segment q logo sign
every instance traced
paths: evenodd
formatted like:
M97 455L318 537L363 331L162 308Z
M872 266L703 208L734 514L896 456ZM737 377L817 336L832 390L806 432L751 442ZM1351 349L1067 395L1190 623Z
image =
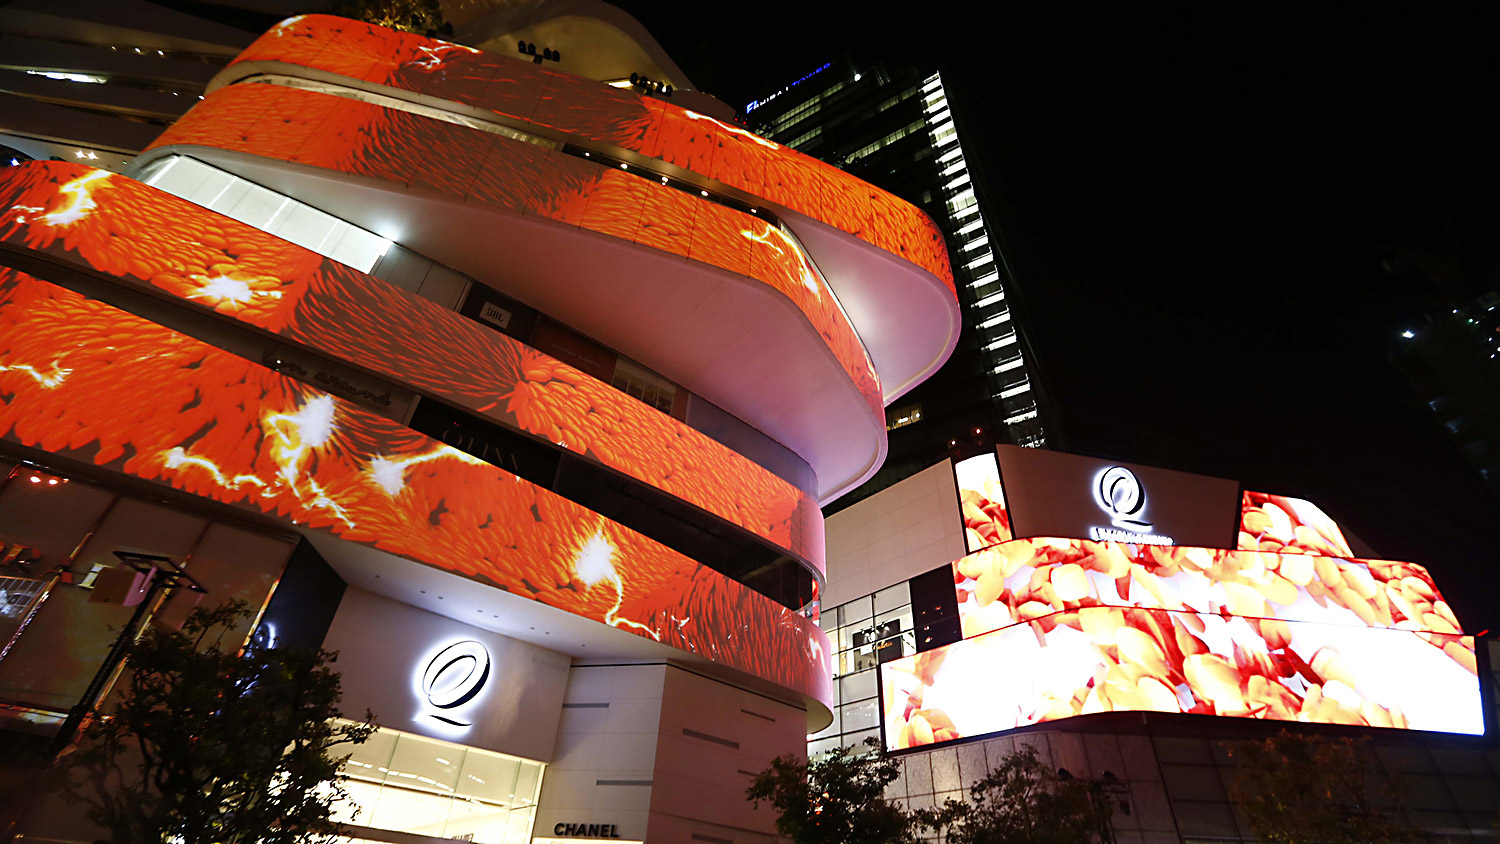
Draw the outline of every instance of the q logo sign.
M427 662L421 673L419 689L428 704L434 711L428 713L431 718L454 727L469 727L473 722L459 718L457 711L472 701L483 691L491 672L491 660L488 650L480 643L473 640L463 640L442 648Z
M1101 473L1098 477L1096 492L1098 503L1111 517L1112 522L1118 527L1134 531L1145 532L1151 530L1152 524L1138 518L1145 506L1145 493L1137 476L1129 469L1122 466L1114 466Z

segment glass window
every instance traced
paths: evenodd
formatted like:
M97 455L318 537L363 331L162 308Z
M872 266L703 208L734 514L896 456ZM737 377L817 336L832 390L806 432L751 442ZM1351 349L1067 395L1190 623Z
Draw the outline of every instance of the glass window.
M521 806L534 805L539 795L542 764L521 760L520 771L514 794L515 802Z
M841 746L844 742L838 737L833 737L812 742L808 744L808 754L809 758L814 758L827 753Z
M486 844L528 844L544 767L543 763L381 728L366 743L354 748L345 772L348 798L335 804L334 816L337 821L438 838L461 839Z
M388 769L398 736L396 732L388 730L378 730L364 743L354 747L344 771L346 777L383 782Z
M514 792L519 770L520 760L510 757L486 753L471 752L466 755L456 791L459 796L478 799L509 807L515 802L511 796Z
M871 596L865 596L843 605L843 625L860 625L864 624L873 617Z
M910 606L911 600L908 583L904 581L891 587L879 591L873 596L874 612L878 614L886 613L891 610Z
M841 719L846 731L861 730L878 727L878 707L875 699L852 704L846 704L841 707Z
M808 737L811 740L819 739L837 735L842 731L840 726L841 722L839 708L835 705L832 711L833 719L829 726L823 730Z
M922 407L919 402L899 408L886 410L886 426L888 431L914 424L922 419Z
M866 738L874 737L878 740L879 736L878 728L855 733L846 734L841 743L845 746L858 747L862 748Z
M458 773L464 748L450 743L404 734L397 743L386 779L386 784L447 795L454 794L458 779Z
M390 241L283 195L186 156L170 156L153 164L141 176L146 184L292 242L367 273L391 245Z
M365 825L435 837L442 837L452 800L446 796L412 790L388 785L382 789L373 811Z
M840 679L841 698L844 702L859 701L868 698L873 698L877 692L876 672L868 670L849 675Z

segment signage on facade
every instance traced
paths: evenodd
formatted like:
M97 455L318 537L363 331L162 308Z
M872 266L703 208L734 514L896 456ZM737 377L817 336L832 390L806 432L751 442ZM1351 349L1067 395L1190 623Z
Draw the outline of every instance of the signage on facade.
M1014 537L1062 537L1141 544L1234 547L1239 513L1239 487L1235 481L1153 467L1043 450L1005 445L997 448L1000 482L1003 486L1009 527Z
M1152 522L1144 519L1146 503L1146 492L1137 475L1130 469L1116 464L1098 473L1093 486L1097 504L1110 517L1113 527L1091 526L1088 535L1096 541L1117 541L1149 544L1172 545L1176 544L1171 537L1152 533Z
M421 668L418 680L420 692L430 710L426 713L428 717L453 727L468 728L473 722L462 715L462 710L485 690L491 674L491 658L488 650L478 641L467 639L447 644L431 656Z
M599 839L620 839L616 824L558 823L554 825L553 835L559 837Z

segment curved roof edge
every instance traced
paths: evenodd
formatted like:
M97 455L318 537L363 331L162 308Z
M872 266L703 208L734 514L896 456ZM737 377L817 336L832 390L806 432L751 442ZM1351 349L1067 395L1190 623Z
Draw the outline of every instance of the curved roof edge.
M510 36L518 37L527 32L545 28L547 24L569 17L592 19L618 32L628 44L640 49L664 78L659 80L685 90L698 90L687 76L641 23L622 9L599 0L515 0L500 2L491 1L470 17L457 8L451 14L445 7L445 17L455 25L453 40L457 43L474 46ZM571 43L555 39L549 46L563 52L563 60L557 66L570 72L581 73L568 59L573 54L599 49L599 44ZM650 73L651 68L640 67L632 70ZM444 7L459 5L449 1ZM631 71L626 71L621 77L628 76Z

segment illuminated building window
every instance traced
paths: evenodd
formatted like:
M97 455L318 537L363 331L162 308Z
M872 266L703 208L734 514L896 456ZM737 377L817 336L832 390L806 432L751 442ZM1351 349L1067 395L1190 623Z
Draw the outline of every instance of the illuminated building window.
M1004 291L999 291L977 300L974 307L978 309L982 309L1005 299ZM1008 317L1008 314L998 316L991 321L987 321L980 327L988 327Z
M1030 410L1005 419L1005 424L1010 425L1036 418L1038 414L1036 410Z
M922 417L922 407L920 403L916 403L899 408L887 410L886 415L886 426L888 431L903 427L921 421Z
M344 770L347 798L334 804L333 819L338 822L438 839L459 839L490 844L529 844L544 767L544 763L383 728L364 743L354 747Z
M784 144L789 147L797 148L801 145L822 135L822 126L817 126L805 133Z
M1020 385L1003 390L998 394L1000 398L1012 398L1028 391L1031 389L1029 381L1023 381Z
M139 177L144 183L286 240L363 272L369 272L393 244L389 240L283 195L186 156L173 155L154 163Z
M611 383L617 389L665 413L671 413L676 393L676 385L624 360L618 360Z
M880 149L906 137L911 134L922 129L923 125L921 121L917 121L895 131L876 141L850 153L846 156L846 160L853 161L871 154Z

